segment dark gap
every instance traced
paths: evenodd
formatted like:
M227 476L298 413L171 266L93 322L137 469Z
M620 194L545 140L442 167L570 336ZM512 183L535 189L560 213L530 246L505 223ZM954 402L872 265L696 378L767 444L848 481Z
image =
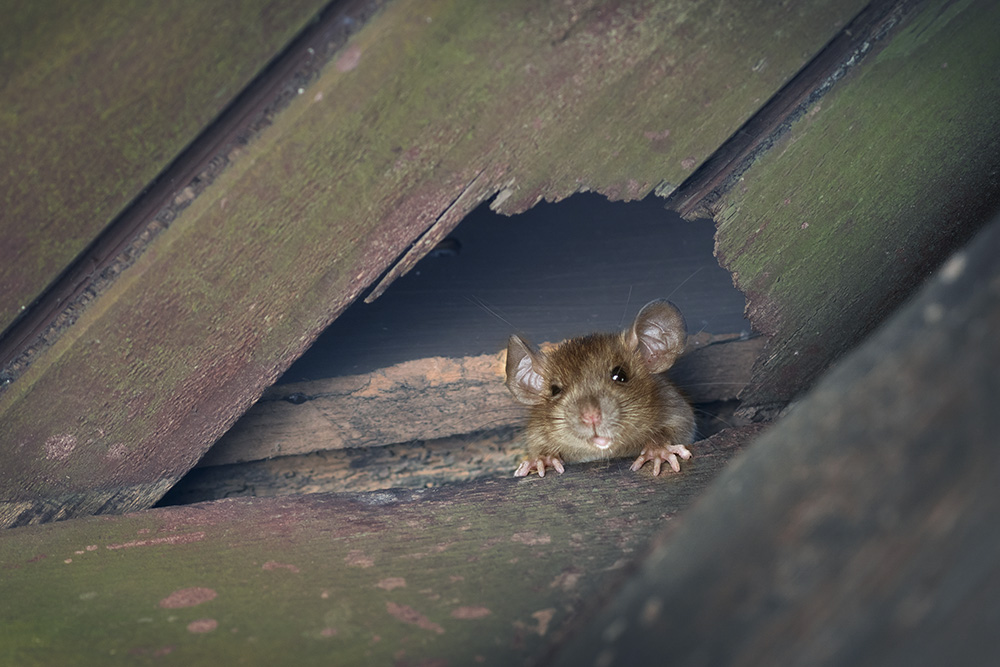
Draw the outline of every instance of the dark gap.
M365 373L408 360L435 356L456 357L492 353L504 347L508 336L515 332L534 342L555 341L595 331L615 331L630 321L644 304L656 298L668 298L682 310L690 333L750 333L750 325L743 315L745 300L713 256L714 224L707 220L688 222L663 207L663 200L652 196L638 202L612 202L596 194L584 193L555 204L541 203L521 215L509 217L496 214L483 204L466 217L450 237L453 245L427 257L371 305L358 301L345 311L279 379L278 384ZM488 308L507 320L501 322Z

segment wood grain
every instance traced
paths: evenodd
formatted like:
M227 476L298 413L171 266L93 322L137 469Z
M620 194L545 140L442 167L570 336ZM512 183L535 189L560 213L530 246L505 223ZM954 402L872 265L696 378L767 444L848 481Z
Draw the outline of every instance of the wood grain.
M863 65L830 86L823 98L810 100L803 114L774 137L773 149L757 157L735 186L716 203L717 255L748 299L747 314L755 330L774 337L742 398L754 412L771 416L816 379L836 358L858 343L912 294L934 269L988 221L1000 205L1000 81L1000 42L987 27L1000 21L1000 4L980 0L955 8L949 2L901 3L902 20L870 42Z
M576 465L557 477L487 480L435 489L237 499L152 510L116 517L93 517L7 530L0 544L4 602L0 607L0 663L107 665L136 663L305 665L430 664L518 665L540 654L549 638L588 602L617 584L656 534L668 527L760 427L722 436L681 474L654 477L612 464Z
M271 1L253 0L192 6L176 1L161 2L153 12L144 2L96 1L85 6L64 1L6 6L0 29L0 91L9 105L0 120L0 188L4 211L0 221L0 333L21 316L70 263L86 251L88 256L75 280L84 283L105 268L118 252L87 247L242 90L324 5L318 0ZM63 307L77 285L71 284L55 300ZM177 196L189 183L173 184Z

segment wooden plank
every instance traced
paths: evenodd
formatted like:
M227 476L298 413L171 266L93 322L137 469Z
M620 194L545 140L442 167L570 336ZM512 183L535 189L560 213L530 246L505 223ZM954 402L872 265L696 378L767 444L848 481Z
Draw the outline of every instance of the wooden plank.
M776 137L787 129L788 124L801 117L818 100L854 68L860 66L873 44L885 38L917 3L911 0L882 0L871 3L775 96L766 104L669 197L669 207L689 219L714 216L721 196L733 187L757 157L770 149Z
M265 497L300 493L372 491L393 488L427 488L482 478L510 477L526 453L519 428L506 428L479 433L381 446L319 451L234 464L209 465L203 460L165 494L158 505L177 505L244 496ZM689 447L696 457L711 449L712 444L702 442L724 430L747 425L748 421L735 414L739 404L738 400L695 407L698 423L698 441Z
M1000 373L1000 219L996 219L971 245L949 259L921 293L857 350L844 358L810 393L717 479L666 542L651 553L635 576L605 607L564 637L559 655L540 662L553 665L656 664L666 652L674 665L878 665L887 667L943 664L988 665L1000 661L996 631L1000 610L1000 450L998 446Z
M668 526L759 427L720 437L679 475L632 474L623 463L572 466L562 477L493 480L432 490L234 500L146 511L119 517L92 517L7 530L1 543L0 663L110 665L154 661L160 664L472 664L499 665L522 664L540 651L549 637L586 603L620 579L656 533Z
M390 5L355 36L345 50L149 247L0 397L0 436L14 445L0 452L0 526L148 506L178 479L344 307L389 266L479 177L500 191L493 207L509 214L587 188L618 198L636 198L681 180L785 81L856 12L861 2L811 3L792 16L770 3L700 3L681 15L663 3L627 2L578 8L523 2L486 7L428 0ZM765 57L769 67L753 69Z
M292 494L365 492L396 488L423 489L484 478L510 477L525 453L518 429L508 428L466 435L372 447L315 451L241 463L198 465L165 494L157 506L183 505L226 498L283 496Z
M255 135L297 94L301 86L316 76L317 71L375 9L376 0L351 0L337 5L336 11L325 11L290 43L280 57L255 78L193 142L129 203L49 285L43 294L0 335L0 389L18 377L33 359L74 323L84 309L127 269L164 227L168 226L218 175Z
M149 184L323 6L318 0L258 1L191 4L175 1L158 3L154 11L144 2L79 2L5 3L0 29L3 112L0 116L0 163L6 165L0 178L4 214L0 223L0 286L0 332L9 326L141 190Z
M1000 4L983 1L962 3L934 2L923 4L893 31L891 39L873 44L863 66L834 86L791 125L719 201L717 251L721 264L733 272L740 289L748 296L748 316L755 329L772 338L743 397L744 402L769 416L806 387L838 356L856 344L918 286L931 270L973 234L1000 205L1000 132L1000 77L1000 44L990 27L1000 22Z
M522 406L513 401L504 383L505 350L496 354L456 359L434 358L407 362L368 374L273 386L206 454L200 465L219 465L336 449L375 446L446 437L521 424L525 415ZM690 337L688 349L670 375L695 403L733 400L749 378L750 370L765 341L761 338L741 340L739 335L715 336L701 334Z
M273 386L206 454L196 466L165 495L160 504L172 505L243 496L268 496L298 493L368 491L390 488L420 488L485 477L509 476L524 453L518 428L524 419L523 409L512 400L503 382L504 363L503 354L461 359L428 359L402 364L370 374L324 381ZM699 334L689 338L689 351L678 362L671 375L696 403L699 439L707 438L727 426L744 423L732 413L739 404L734 399L745 384L764 340ZM691 448L698 456L700 443Z

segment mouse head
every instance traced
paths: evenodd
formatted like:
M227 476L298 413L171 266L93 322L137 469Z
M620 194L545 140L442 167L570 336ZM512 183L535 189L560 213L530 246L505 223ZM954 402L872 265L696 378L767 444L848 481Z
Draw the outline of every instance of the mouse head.
M511 336L508 342L506 368L506 385L517 401L530 405L540 404L554 397L563 390L559 382L553 382L559 375L576 374L575 368L597 368L596 372L606 374L614 382L628 381L626 375L618 362L606 364L609 368L605 369L590 362L590 357L613 359L625 357L635 361L645 374L656 374L668 370L683 351L686 341L686 327L683 317L676 307L666 300L656 300L643 307L632 324L618 336L600 334L571 340L549 355L533 348L519 336ZM591 378L595 383L603 378Z

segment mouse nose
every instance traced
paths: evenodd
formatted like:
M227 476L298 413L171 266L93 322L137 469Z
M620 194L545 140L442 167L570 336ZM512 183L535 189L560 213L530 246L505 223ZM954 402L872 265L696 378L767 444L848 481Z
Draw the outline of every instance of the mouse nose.
M591 427L595 427L601 424L602 420L602 415L600 407L596 401L590 400L581 404L580 409L580 419L583 424Z

